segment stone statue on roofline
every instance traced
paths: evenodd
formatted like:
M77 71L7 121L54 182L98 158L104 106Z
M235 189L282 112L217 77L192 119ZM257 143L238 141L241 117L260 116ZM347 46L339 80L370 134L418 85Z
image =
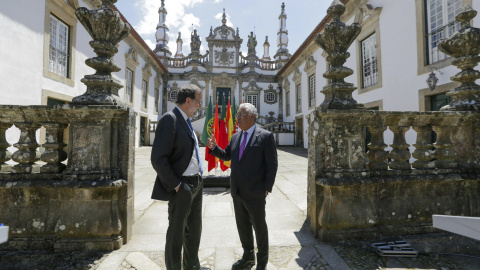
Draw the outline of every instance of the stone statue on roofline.
M191 51L192 53L195 52L199 53L200 48L201 44L200 38L198 34L196 28L193 33L191 35L191 41L190 45L191 47Z
M256 55L256 51L255 49L257 44L256 37L256 35L255 37L252 31L251 33L248 37L247 48L248 46L248 55Z

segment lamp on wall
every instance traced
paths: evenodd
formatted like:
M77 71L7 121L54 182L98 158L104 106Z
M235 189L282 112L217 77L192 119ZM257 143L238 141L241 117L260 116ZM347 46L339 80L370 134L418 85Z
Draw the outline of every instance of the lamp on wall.
M438 81L438 78L437 78L435 73L434 72L435 68L432 68L432 70L430 74L429 75L428 79L426 81L431 91L432 89L432 92L435 88ZM441 73L440 70L439 73Z

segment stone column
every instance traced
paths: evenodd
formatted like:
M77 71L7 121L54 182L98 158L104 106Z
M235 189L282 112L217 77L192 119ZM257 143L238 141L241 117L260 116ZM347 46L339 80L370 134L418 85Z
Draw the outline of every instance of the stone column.
M19 128L21 132L19 140L14 146L19 149L12 154L12 160L19 163L12 167L12 173L32 173L33 168L33 164L40 159L40 155L37 149L39 145L36 140L36 131L39 129L41 125L27 122L22 123L15 123L15 126Z
M63 136L64 130L67 126L67 124L53 123L44 123L43 125L46 129L48 135L46 138L46 143L42 145L45 149L41 156L41 160L48 163L40 168L41 173L59 173L63 171L66 166L60 162L67 160L67 153L63 150L66 145L63 141Z
M10 170L10 166L6 165L5 161L6 162L10 160L12 155L7 149L7 148L11 146L6 140L6 130L10 128L13 124L1 123L0 124L0 172L9 172Z

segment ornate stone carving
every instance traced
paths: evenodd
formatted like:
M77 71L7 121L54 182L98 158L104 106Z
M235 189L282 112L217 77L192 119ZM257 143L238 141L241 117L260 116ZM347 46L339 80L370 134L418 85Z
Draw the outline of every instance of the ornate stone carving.
M471 26L470 22L478 13L467 5L463 11L456 16L456 20L461 23L461 30L439 44L438 48L445 53L456 58L452 63L462 71L451 77L451 80L456 81L461 83L461 85L447 93L451 98L451 103L441 108L441 110L464 111L480 111L480 86L474 82L480 78L480 72L474 69L480 61L480 29Z
M270 84L267 90L264 91L264 102L268 104L273 104L277 103L278 97L278 96L272 84Z
M220 65L224 65L226 66L230 65L234 63L234 52L232 51L229 52L225 46L223 49L222 47L222 51L215 50L214 55L215 53L215 62Z
M116 45L131 32L128 24L123 22L118 11L114 11L111 7L117 0L102 0L102 8L95 10L89 10L83 7L76 10L76 15L78 19L93 39L90 44L97 56L92 58L87 59L85 63L96 70L96 73L92 75L86 75L81 81L87 86L87 90L83 95L73 98L72 104L95 105L113 105L124 104L118 95L118 90L123 87L118 80L112 77L111 72L117 72L122 69L113 61L113 55L118 52Z
M361 31L361 25L357 23L347 26L340 20L340 16L345 12L345 5L338 0L335 0L327 11L328 15L332 18L332 22L326 25L323 33L317 35L315 40L317 45L328 53L327 61L331 64L330 69L323 74L324 77L331 80L329 84L325 86L321 92L325 94L325 100L320 106L321 109L348 109L363 108L363 105L359 104L352 98L352 93L356 88L353 84L345 82L344 78L353 74L353 70L342 65L350 55L347 51L350 46Z

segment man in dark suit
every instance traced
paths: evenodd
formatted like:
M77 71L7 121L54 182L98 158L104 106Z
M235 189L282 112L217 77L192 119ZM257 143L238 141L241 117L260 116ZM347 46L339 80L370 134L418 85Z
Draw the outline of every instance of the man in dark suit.
M229 144L224 150L218 147L214 138L208 140L207 146L211 149L210 153L219 158L226 161L231 160L231 193L233 200L237 228L244 252L242 258L232 265L232 269L250 269L255 263L254 244L252 227L255 232L258 250L257 257L257 270L266 269L268 261L268 230L265 218L265 211L266 197L273 187L278 166L277 153L273 134L259 127L255 123L257 112L255 107L249 103L242 103L237 113L237 123L242 131L233 135Z
M173 110L162 115L158 123L151 155L151 162L157 173L157 176L152 194L152 199L168 201L168 212L169 224L166 235L165 256L165 263L168 270L182 270L182 246L183 248L183 269L208 269L200 267L198 256L202 225L202 190L203 184L201 176L203 172L202 163L199 153L198 141L191 125L190 119L201 106L202 93L198 87L191 83L182 87L178 93L176 102L177 106Z

